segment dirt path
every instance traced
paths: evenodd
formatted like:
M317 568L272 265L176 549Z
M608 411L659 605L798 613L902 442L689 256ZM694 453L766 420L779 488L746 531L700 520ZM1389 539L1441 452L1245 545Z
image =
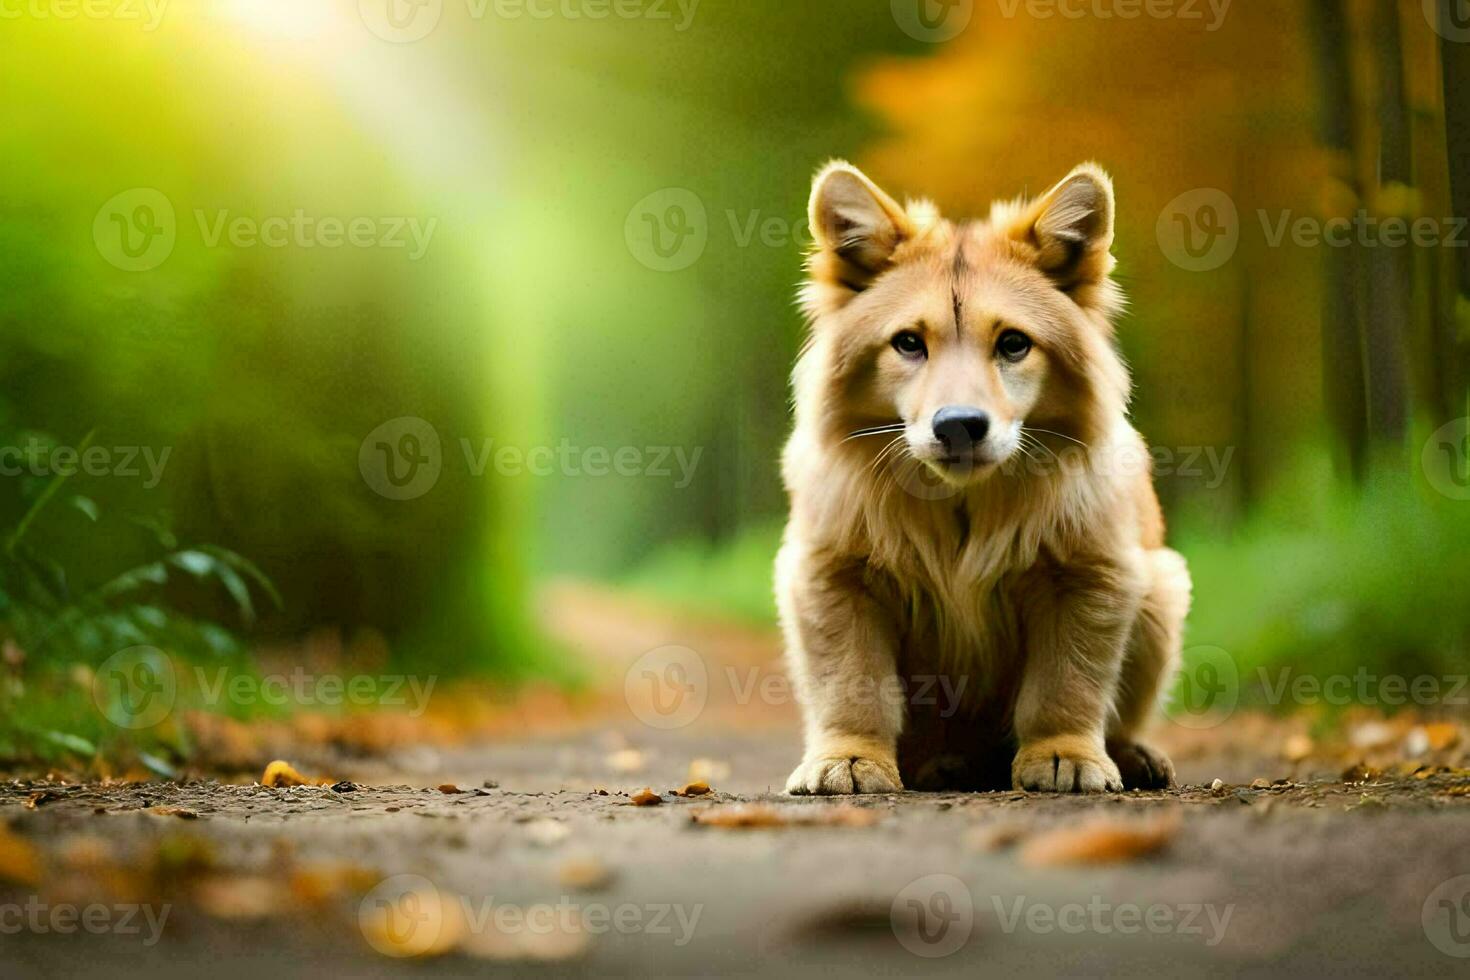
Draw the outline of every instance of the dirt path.
M575 734L450 749L416 746L383 758L334 761L335 786L0 783L0 977L237 978L518 975L693 975L819 972L823 975L1238 975L1465 976L1470 943L1470 773L1443 767L1345 780L1339 759L1279 760L1276 724L1241 716L1214 733L1174 733L1181 791L1073 799L1009 793L800 800L775 795L798 753L788 705L767 704L742 725L721 694L705 717L671 731L653 729L625 713ZM762 662L764 647L740 633L701 644L709 666ZM673 627L609 632L629 654L696 635ZM709 796L674 796L696 774L716 788ZM637 807L628 794L649 785L662 802Z
M155 943L144 910L135 935L109 932L64 934L48 919L0 938L7 977L196 977L204 966L213 977L468 975L504 967L566 975L686 975L810 967L867 975L968 974L991 967L1040 974L1322 974L1463 975L1467 963L1441 950L1470 952L1460 886L1441 884L1470 871L1470 797L1450 793L1466 781L1451 776L1347 786L1338 779L1264 789L1237 788L1085 799L1037 798L1018 794L891 796L838 802L797 800L744 791L635 807L621 792L544 791L541 771L570 762L594 780L600 765L609 787L628 786L629 777L606 769L606 746L597 738L446 756L446 772L499 774L499 787L453 794L404 786L272 789L255 786L10 784L0 791L0 821L41 856L40 885L0 889L0 906L24 906L34 894L51 907L140 902L166 918ZM779 739L729 736L655 750L640 781L665 790L683 781L683 754L752 761L752 775L787 752ZM1159 852L1109 865L1075 864L1048 832L1099 818L1135 829L1124 845L1084 832L1079 845L1098 854L1158 845ZM691 818L753 803L780 819L814 824L760 828L706 827ZM433 951L453 947L439 959L399 961L394 953ZM374 900L388 901L397 925L374 918Z

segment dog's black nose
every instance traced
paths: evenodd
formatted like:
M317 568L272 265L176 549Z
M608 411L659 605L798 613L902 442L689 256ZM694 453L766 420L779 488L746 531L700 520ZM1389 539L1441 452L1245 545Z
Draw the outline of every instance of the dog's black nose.
M933 421L933 432L948 453L954 454L970 452L983 441L989 429L990 421L988 414L979 409L966 406L947 406L936 412Z

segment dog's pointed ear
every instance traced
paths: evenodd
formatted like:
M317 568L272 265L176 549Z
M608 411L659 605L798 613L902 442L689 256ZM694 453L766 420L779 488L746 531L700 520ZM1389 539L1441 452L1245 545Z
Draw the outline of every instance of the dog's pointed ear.
M915 229L905 209L856 168L842 161L834 161L819 172L814 181L809 208L809 217L815 248L810 264L812 285L831 286L836 298L845 290L848 296L867 288L876 277L888 267L897 248L914 234Z
M1026 249L1029 259L1063 291L1072 294L1082 306L1088 305L1088 289L1106 285L1114 264L1110 249L1113 243L1115 203L1112 182L1104 170L1095 164L1087 163L1078 167L1048 192L1021 210L1009 230L1010 236Z

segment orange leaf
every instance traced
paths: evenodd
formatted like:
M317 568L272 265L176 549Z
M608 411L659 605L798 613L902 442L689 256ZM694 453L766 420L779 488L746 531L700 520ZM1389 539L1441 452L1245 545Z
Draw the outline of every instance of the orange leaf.
M35 848L27 841L11 833L0 825L0 879L22 885L38 885L41 875L41 863Z
M280 760L272 761L267 767L261 781L262 785L269 787L287 787L311 785L330 785L333 780L322 778L306 778L287 762Z
M1179 828L1180 818L1175 814L1146 821L1125 822L1111 819L1094 821L1079 827L1066 827L1035 837L1022 848L1021 856L1023 863L1034 866L1048 866L1074 864L1102 864L1127 862L1158 853L1168 845Z
M660 796L652 791L651 788L646 788L635 793L630 798L633 805L640 806L653 806L661 804L663 802Z
M199 818L199 814L195 811L180 807L166 806L155 806L148 809L148 812L161 816L170 816L188 820L195 820Z
M693 822L705 826L733 829L754 829L780 827L804 827L827 826L864 827L877 823L878 815L873 811L850 806L798 806L778 807L766 804L740 804L702 809L692 815Z

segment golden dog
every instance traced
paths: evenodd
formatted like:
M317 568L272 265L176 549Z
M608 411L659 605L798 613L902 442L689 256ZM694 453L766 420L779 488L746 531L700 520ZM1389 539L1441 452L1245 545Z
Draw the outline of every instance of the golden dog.
M776 570L778 601L792 670L805 712L805 754L786 786L791 794L827 794L953 788L1099 792L1172 785L1173 764L1137 738L1176 668L1191 584L1182 557L1164 546L1162 520L1142 439L1127 420L1130 377L1114 347L1112 322L1123 303L1111 278L1114 202L1111 180L1098 166L1083 165L1037 200L996 204L985 221L950 223L924 201L901 206L854 167L837 161L817 175L809 208L815 244L801 298L812 330L794 371L796 423L782 460L792 508Z

